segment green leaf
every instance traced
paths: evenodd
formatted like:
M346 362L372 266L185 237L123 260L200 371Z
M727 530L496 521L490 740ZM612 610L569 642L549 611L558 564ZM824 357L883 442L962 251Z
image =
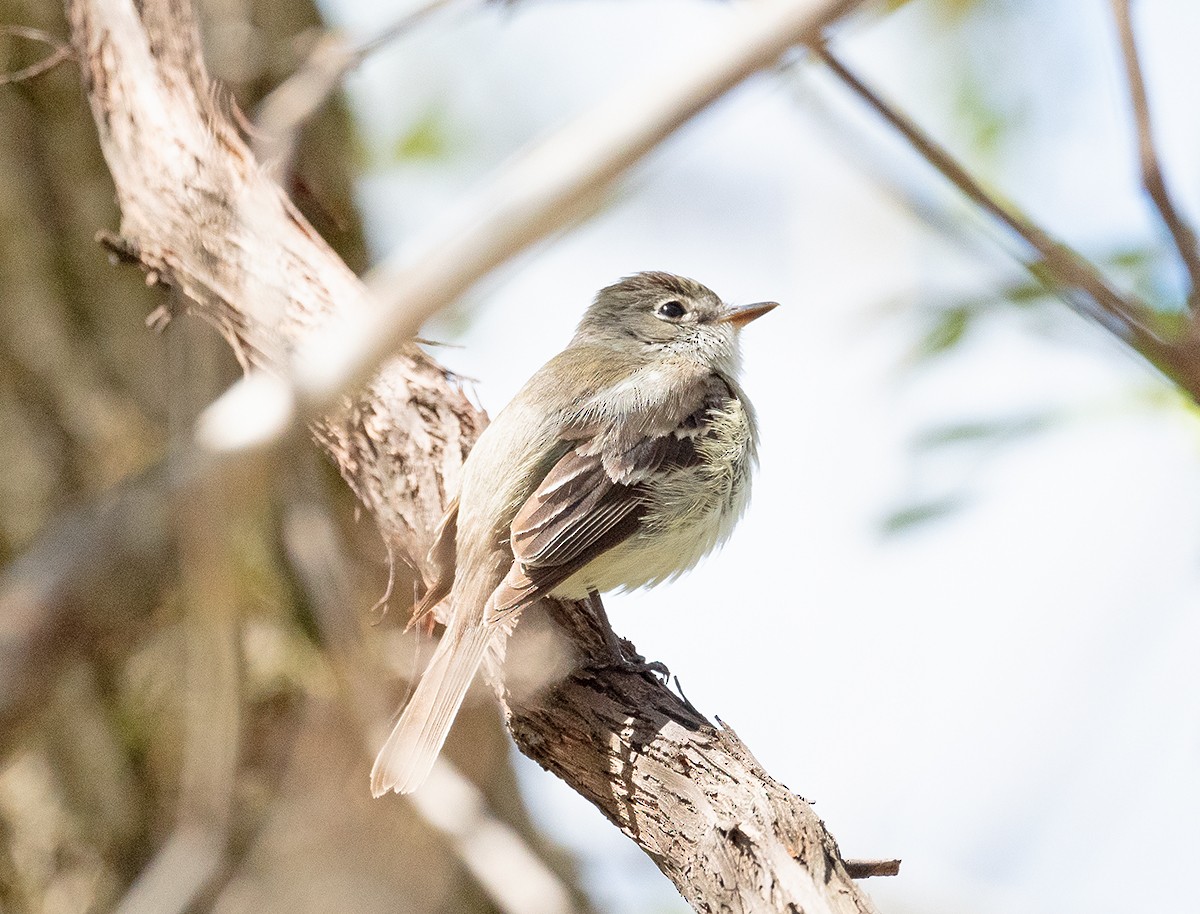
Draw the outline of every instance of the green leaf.
M961 507L962 501L960 497L946 497L912 504L899 509L884 517L881 523L882 534L890 536L911 531L915 527L946 516Z
M995 421L986 421L955 423L932 428L920 433L915 440L916 448L927 449L962 443L984 443L999 442L1042 431L1053 424L1056 417L1048 413Z
M1027 306L1045 301L1050 295L1049 290L1040 282L1034 281L1008 287L1002 291L1001 295L1004 300L1019 306Z
M932 326L918 344L917 359L926 359L944 353L961 341L974 315L974 311L966 306L960 305L947 308L941 312Z
M430 108L417 119L406 134L399 138L394 147L394 156L397 161L426 160L434 160L446 157L449 153L452 145L444 114L439 108Z

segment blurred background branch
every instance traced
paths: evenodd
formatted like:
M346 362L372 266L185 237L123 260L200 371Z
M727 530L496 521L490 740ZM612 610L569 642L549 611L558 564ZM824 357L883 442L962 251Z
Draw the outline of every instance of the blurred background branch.
M1112 8L1125 69L1131 106L1133 111L1141 176L1145 189L1172 238L1189 278L1187 297L1190 308L1194 311L1200 310L1200 252L1195 233L1176 206L1168 189L1156 147L1150 111L1135 34L1130 0L1112 0Z
M0 87L34 78L52 69L60 63L72 57L74 52L69 43L61 41L43 30L15 25L0 25L0 34L17 37L47 45L52 49L43 59L14 71L0 74Z
M814 46L814 52L838 78L900 133L924 159L981 209L1010 229L1040 255L1040 259L1028 265L1030 272L1053 289L1064 291L1068 302L1079 301L1070 293L1077 291L1085 294L1094 306L1081 308L1082 312L1132 347L1200 402L1200 354L1189 337L1177 339L1166 338L1154 328L1152 309L1129 293L1119 293L1092 263L987 190L949 152L859 78L825 44Z
M551 234L575 223L617 178L684 124L754 73L774 65L793 44L816 39L823 29L856 8L863 0L778 0L755 6L736 31L695 48L690 68L666 67L646 78L624 83L601 102L519 154L418 239L386 257L365 276L367 299L345 307L322 333L301 337L286 362L282 386L250 376L225 394L202 416L197 437L203 447L221 453L262 446L300 419L310 420L332 409L345 394L368 380L396 348L412 339L423 324L493 270ZM147 224L140 233L139 254L147 269L187 269L201 285L213 286L193 263L166 263L154 248L153 228ZM160 198L143 195L123 207L144 222ZM345 290L362 300L363 289Z
M342 86L344 79L369 56L407 33L434 13L451 4L454 0L426 0L422 4L404 13L368 40L353 44L337 33L327 32L318 37L302 65L258 104L253 124L247 125L253 153L275 179L284 184L291 173L300 130Z

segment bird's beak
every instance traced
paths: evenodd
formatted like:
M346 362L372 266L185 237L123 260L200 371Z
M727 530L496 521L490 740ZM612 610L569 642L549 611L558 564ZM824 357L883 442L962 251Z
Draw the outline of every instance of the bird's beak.
M777 307L777 302L768 301L749 304L737 307L729 308L717 318L717 322L726 322L731 323L739 329Z

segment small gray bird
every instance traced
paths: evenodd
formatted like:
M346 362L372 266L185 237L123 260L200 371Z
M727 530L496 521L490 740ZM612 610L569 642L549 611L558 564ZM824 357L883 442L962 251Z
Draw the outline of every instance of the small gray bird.
M377 757L372 772L372 794L412 792L425 780L479 667L490 651L500 649L520 610L546 595L575 601L595 593L657 584L683 573L728 536L747 503L756 450L755 414L738 384L740 328L777 306L772 301L731 308L703 284L671 274L647 271L600 290L567 348L542 367L486 429L464 463L460 493L442 521L429 559L435 578L413 617L418 618L449 596L449 624L412 698Z

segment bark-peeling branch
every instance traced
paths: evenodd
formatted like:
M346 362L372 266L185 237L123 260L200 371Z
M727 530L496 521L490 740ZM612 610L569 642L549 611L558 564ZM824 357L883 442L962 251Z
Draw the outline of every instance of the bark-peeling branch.
M188 0L68 0L74 43L122 212L122 246L151 276L183 291L190 309L216 325L249 365L280 371L303 339L366 308L366 290L263 173L223 112L201 62ZM509 727L523 751L587 797L649 854L698 911L868 912L874 909L844 868L836 844L807 804L768 776L730 730L713 726L655 679L609 666L607 623L580 606L547 603L519 625L513 651L550 619L576 649L573 669L547 692L508 697ZM360 392L320 423L317 435L377 521L394 554L419 562L464 458L484 422L450 375L411 345L390 361Z

